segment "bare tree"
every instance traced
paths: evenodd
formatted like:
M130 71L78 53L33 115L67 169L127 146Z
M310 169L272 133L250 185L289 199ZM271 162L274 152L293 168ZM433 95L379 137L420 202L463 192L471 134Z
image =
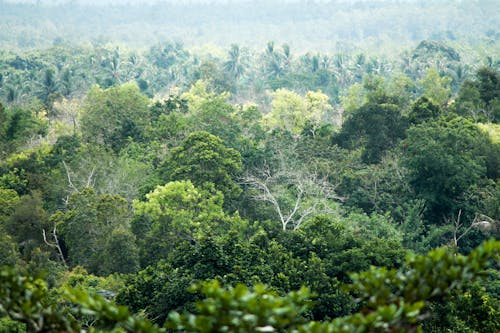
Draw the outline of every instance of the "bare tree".
M242 179L241 183L250 187L255 191L253 198L256 200L266 202L271 204L279 218L284 231L289 230L297 230L306 221L314 215L323 214L334 214L337 210L335 202L344 200L335 194L335 186L330 183L326 177L322 177L316 172L311 172L307 170L289 168L286 164L282 163L279 170L273 172L268 166L251 174L247 173Z
M53 239L53 243L48 241L46 231L45 229L42 229L42 233L44 242L50 247L55 248L57 251L63 264L67 267L67 264L61 247L60 244L57 234L57 223L54 223L54 227L51 233Z
M477 214L472 222L468 226L463 229L464 225L461 220L462 210L459 210L456 219L453 215L453 217L447 221L453 225L453 245L456 250L458 250L458 242L474 228L478 228L481 232L486 233L494 232L498 230L500 223L496 220L489 217L483 214Z

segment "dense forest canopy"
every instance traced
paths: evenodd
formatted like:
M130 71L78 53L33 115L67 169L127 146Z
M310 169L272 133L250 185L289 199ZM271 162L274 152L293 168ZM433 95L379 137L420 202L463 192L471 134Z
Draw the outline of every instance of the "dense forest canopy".
M0 332L496 332L500 331L500 19L496 1L341 1L44 1L0 1Z

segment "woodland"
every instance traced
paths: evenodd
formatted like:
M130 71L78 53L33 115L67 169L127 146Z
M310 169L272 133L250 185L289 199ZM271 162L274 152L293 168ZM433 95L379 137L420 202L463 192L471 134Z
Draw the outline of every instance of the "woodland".
M234 2L85 5L79 2L39 4L0 2L0 332L500 332L500 77L498 5L493 1L444 1L433 7L429 1ZM415 10L427 19L411 19L410 10ZM338 20L327 19L334 11ZM280 31L291 29L285 38Z

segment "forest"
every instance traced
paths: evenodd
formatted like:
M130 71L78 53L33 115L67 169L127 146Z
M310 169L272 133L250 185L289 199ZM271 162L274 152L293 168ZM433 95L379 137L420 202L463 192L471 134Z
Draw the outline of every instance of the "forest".
M458 332L499 332L500 328L500 23L496 1L274 1L179 1L93 4L82 1L0 1L0 332Z

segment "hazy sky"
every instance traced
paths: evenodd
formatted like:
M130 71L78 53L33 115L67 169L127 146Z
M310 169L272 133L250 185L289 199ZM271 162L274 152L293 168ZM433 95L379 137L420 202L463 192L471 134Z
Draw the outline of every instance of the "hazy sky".
M157 3L231 3L248 3L255 2L255 0L3 0L3 2L17 3L48 4L73 3L88 4L133 4L150 3L148 4ZM343 3L354 2L382 2L388 0L312 0L316 3L331 2ZM305 1L303 0L277 0L280 2L287 2L291 3ZM413 2L416 0L399 0L399 2ZM257 0L262 1L264 0Z

